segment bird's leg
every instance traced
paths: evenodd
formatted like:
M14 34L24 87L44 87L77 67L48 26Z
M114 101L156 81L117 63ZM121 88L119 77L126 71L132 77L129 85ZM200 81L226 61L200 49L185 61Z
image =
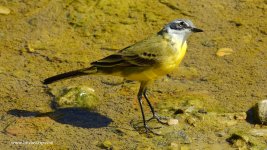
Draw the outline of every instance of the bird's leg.
M138 100L140 107L142 115L144 127L145 129L145 131L148 135L148 132L150 132L156 135L160 135L156 133L152 131L152 130L147 124L145 118L145 116L142 104L142 96L145 88L144 87L145 84L143 83L141 83L140 88L138 94Z
M154 116L146 121L147 122L148 122L153 119L156 119L159 123L164 124L168 124L165 122L161 121L161 119L167 119L165 117L161 117L156 114L152 105L149 100L146 91L147 93L147 91L146 87L143 91L143 94L148 104L153 115Z

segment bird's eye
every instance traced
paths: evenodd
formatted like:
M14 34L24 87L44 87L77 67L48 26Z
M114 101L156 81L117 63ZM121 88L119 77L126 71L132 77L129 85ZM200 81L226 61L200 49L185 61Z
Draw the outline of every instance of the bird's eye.
M182 21L183 22L174 23L170 24L170 27L171 29L180 30L187 27L187 24L186 23Z
M182 26L186 26L187 25L183 22L181 22L180 21L179 26L184 27Z

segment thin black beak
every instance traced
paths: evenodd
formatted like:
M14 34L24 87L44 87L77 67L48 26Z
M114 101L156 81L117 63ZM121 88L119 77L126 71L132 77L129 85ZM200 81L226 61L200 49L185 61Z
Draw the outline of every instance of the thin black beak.
M203 30L201 29L195 28L191 28L191 31L194 32L203 32Z

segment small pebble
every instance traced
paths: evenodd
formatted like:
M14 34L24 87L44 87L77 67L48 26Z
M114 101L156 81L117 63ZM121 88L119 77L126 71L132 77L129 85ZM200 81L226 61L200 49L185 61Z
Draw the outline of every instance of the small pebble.
M0 6L0 14L6 15L10 14L10 9L6 7L2 6Z
M233 53L233 49L229 48L220 48L216 53L217 56L221 57L227 55L229 55Z
M178 119L169 119L167 123L169 124L167 125L171 125L169 126L174 125L178 124L179 120L178 122Z

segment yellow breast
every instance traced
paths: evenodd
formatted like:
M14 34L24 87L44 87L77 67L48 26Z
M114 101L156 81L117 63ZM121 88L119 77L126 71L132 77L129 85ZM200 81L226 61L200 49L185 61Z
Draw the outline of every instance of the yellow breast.
M176 44L174 48L176 49L176 53L173 55L167 58L166 59L164 63L158 68L156 68L155 67L154 72L160 76L162 76L167 74L174 70L174 69L178 67L178 66L181 62L185 55L187 48L187 44L185 41L184 43L181 47L181 44Z
M185 41L181 47L181 43L176 43L178 44L173 45L172 49L174 49L175 53L172 53L172 55L168 55L171 53L166 53L167 56L165 58L160 65L155 66L141 72L136 73L128 76L126 78L130 80L145 81L154 80L161 76L163 76L169 73L178 67L178 66L182 60L186 52L187 47L187 43Z

